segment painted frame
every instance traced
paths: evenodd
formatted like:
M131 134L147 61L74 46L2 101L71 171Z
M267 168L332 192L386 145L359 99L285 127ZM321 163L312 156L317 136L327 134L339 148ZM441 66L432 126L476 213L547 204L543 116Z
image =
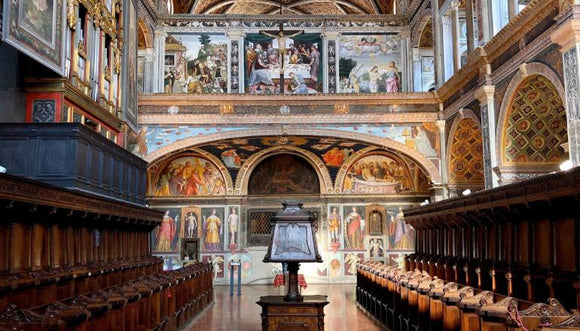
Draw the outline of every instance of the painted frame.
M62 76L65 76L65 53L66 49L65 45L66 13L65 15L66 5L65 0L22 0L18 1L4 0L3 40L14 47Z

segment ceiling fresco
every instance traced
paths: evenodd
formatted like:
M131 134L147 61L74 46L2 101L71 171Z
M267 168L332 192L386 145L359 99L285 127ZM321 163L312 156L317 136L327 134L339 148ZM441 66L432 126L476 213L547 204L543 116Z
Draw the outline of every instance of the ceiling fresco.
M278 1L266 0L182 0L176 8L181 13L204 14L245 14L249 15L268 14L279 14L281 10L283 14L314 15L325 15L334 14L338 15L357 14L392 14L394 9L393 0L352 0L348 1L340 0L282 0Z

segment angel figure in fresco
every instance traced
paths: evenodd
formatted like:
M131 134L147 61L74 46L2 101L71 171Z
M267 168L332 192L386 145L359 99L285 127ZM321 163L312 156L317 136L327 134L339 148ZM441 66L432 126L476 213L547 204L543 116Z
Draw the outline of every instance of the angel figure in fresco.
M348 264L348 268L347 270L349 274L354 275L356 274L357 266L361 259L360 258L357 253L348 253L345 258L344 262L345 266Z
M163 217L161 224L157 229L157 235L156 233L157 240L157 244L156 251L171 251L171 243L175 235L176 231L176 221L169 215L170 211L166 211L165 215Z
M220 238L220 234L222 230L222 223L220 219L216 214L216 210L212 208L212 214L204 220L205 228L204 226L205 232L205 244L206 250L219 250Z
M218 278L218 276L222 271L221 265L224 261L222 257L220 256L212 255L210 261L211 264L213 268L214 274L214 278Z

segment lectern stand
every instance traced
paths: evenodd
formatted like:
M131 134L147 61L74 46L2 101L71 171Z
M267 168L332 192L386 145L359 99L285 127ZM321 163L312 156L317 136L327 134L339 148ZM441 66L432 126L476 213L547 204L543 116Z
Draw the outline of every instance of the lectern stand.
M324 307L328 304L327 297L323 295L315 295L311 296L302 296L303 300L294 302L284 300L285 296L264 296L256 303L262 307L261 319L262 317L262 331L320 331L324 330Z

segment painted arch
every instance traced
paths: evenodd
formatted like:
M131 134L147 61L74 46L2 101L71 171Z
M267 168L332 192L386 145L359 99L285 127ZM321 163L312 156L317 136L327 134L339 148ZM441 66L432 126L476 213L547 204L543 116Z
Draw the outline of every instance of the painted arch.
M447 148L448 152L448 180L450 184L482 184L484 180L483 163L482 133L480 123L478 118L471 110L463 109L460 115L456 117L452 124L450 132L450 137Z

